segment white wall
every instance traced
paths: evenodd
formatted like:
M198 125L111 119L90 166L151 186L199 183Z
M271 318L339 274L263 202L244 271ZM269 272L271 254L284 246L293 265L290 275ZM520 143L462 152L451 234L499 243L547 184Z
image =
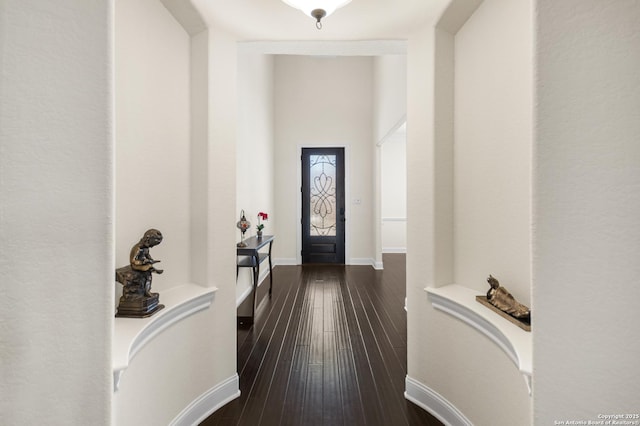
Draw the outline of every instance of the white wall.
M533 266L534 342L534 409L536 425L551 424L555 420L598 420L598 414L638 413L640 389L638 360L640 356L638 301L640 297L638 278L640 274L640 145L637 138L640 133L640 81L638 77L640 66L640 3L633 1L602 2L597 0L563 1L536 0L536 130L534 166L534 260Z
M407 70L407 64L406 55L382 55L374 57L374 80L375 84L374 103L374 136L376 142L380 142L383 138L391 133L406 118L407 98L406 86Z
M190 180L189 171L190 149L190 37L159 0L136 0L132 1L115 1L115 78L116 100L116 262L118 267L128 265L131 248L149 228L157 228L163 233L164 241L150 252L157 261L165 273L153 276L153 290L157 292L190 280L189 272Z
M207 286L215 285L219 289L215 297L215 306L212 320L201 327L211 335L211 350L215 363L211 366L212 384L220 383L236 373L236 308L235 303L236 291L236 250L237 232L234 226L237 220L235 207L236 191L235 179L236 173L237 109L238 94L237 75L237 40L234 34L215 28L210 28L208 36L209 57L208 118L208 168L207 193Z
M275 201L278 210L274 213L279 242L274 247L275 258L297 259L297 241L300 224L299 217L300 178L299 174L300 146L347 146L346 164L347 196L346 204L347 262L363 262L372 263L374 258L373 239L374 194L373 189L373 124L372 120L373 60L369 57L324 57L278 56L275 60ZM355 205L353 199L361 199L361 204Z
M129 362L114 396L114 416L116 424L168 424L186 408L192 407L189 418L197 418L215 407L190 404L216 394L215 388L236 375L235 264L235 232L231 224L235 223L236 73L236 41L233 36L212 28L190 37L159 0L118 1L115 16L116 42L116 73L117 183L116 198L119 266L127 264L133 229L141 233L149 227L158 227L166 239L152 250L152 257L161 260L166 273L154 276L153 290L159 292L162 303L164 291L192 282L205 287L218 286L212 307L177 323L156 336ZM145 202L141 208L132 210L139 202ZM218 397L233 397L233 392Z
M429 307L424 290L427 285L433 284L435 272L433 235L434 227L433 199L434 195L433 162L433 137L432 124L434 115L433 106L433 93L435 37L433 28L426 27L413 33L409 40L407 57L408 69L407 94L408 99L407 114L407 222L411 229L407 236L406 274L407 288L407 375L424 384L428 384L426 368L430 344L428 340L436 327L429 323L425 314Z
M237 145L236 208L238 220L242 209L252 225L245 237L255 236L259 211L269 214L269 220L262 222L265 226L264 235L277 235L278 240L273 244L278 244L280 239L275 228L274 209L274 88L273 56L243 50L241 43L238 58L238 141ZM238 300L252 288L251 269L245 268L240 270L236 290ZM240 241L240 231L236 231L237 240ZM265 272L269 269L262 265L261 272Z
M531 139L531 28L532 16L529 3L485 0L466 23L464 18L447 14L463 15L455 6L447 11L438 28L416 32L409 41L408 135L407 148L408 180L408 217L410 228L407 238L408 376L455 407L472 423L498 425L529 424L531 420L531 402L525 380L509 358L492 342L467 325L447 314L434 310L424 291L427 286L439 287L454 281L473 288L470 276L505 250L524 250L515 257L525 257L518 267L508 266L526 278L522 293L528 297L529 251L529 154ZM489 202L505 204L510 214L519 216L506 221L482 210L476 196L489 198ZM503 180L516 185L519 191L507 193L508 201L502 200L493 188L498 184L504 185ZM492 229L494 238L479 239L483 226ZM486 171L500 166L502 161L510 164L501 168L504 176ZM476 289L485 290L483 273ZM467 3L466 17L473 12L474 4ZM490 408L499 400L500 410ZM468 273L466 265L476 268ZM500 151L500 157L491 154Z
M255 235L257 222L257 212L271 213L273 208L274 142L273 117L274 113L273 80L273 56L240 51L238 69L239 106L238 113L237 175L236 179L237 195L236 206L239 212L244 208L248 220L254 225L245 236ZM264 232L273 232L272 222L266 222ZM238 231L238 241L241 236Z
M205 286L211 282L208 257L209 251L210 218L208 205L209 197L209 95L210 88L209 75L209 32L205 30L192 36L191 40L190 77L190 140L190 219L191 223L190 234L190 281Z
M381 198L382 252L406 252L406 217L407 187L406 154L406 133L401 130L379 147L381 156Z
M395 135L399 127L406 122L407 96L407 67L406 54L400 55L384 55L374 57L374 135L376 146L374 153L374 171L375 175L374 196L374 222L376 226L374 234L375 242L376 268L382 268L382 252L386 250L395 251L406 251L406 222L385 220L384 213L385 207L390 201L384 199L384 194L395 182L392 176L392 183L384 182L392 173L390 167L392 154L385 154L384 144ZM397 172L404 175L403 183L407 181L404 161L397 163L397 167L402 168ZM401 205L406 206L406 183L394 193L405 194ZM400 216L406 218L406 211ZM384 171L386 167L386 178Z
M482 291L489 289L486 279L492 273L519 300L530 306L530 233L532 117L532 53L531 3L527 1L485 0L455 36L454 197L454 279L456 283Z
M51 425L82 424L109 425L111 421L111 342L113 306L113 167L111 39L111 1L80 2L64 0L52 2L22 0L1 2L0 96L0 275L2 294L0 301L0 357L1 361L0 416L3 424L22 425L47 424Z

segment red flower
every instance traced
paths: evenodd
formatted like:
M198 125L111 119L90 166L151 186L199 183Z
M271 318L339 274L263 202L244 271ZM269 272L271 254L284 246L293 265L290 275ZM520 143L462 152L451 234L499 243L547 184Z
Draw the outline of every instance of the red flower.
M257 216L263 220L268 220L268 214L263 212L259 212Z

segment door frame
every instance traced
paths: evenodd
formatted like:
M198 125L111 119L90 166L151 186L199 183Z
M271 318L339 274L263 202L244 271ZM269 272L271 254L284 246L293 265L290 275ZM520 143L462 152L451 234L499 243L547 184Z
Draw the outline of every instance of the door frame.
M296 198L296 264L302 265L302 221L302 160L301 162L303 148L340 148L344 149L344 160L345 174L344 178L345 194L345 264L350 264L351 260L350 251L350 222L351 216L350 201L350 148L349 144L322 144L315 143L311 144L299 144L297 148L297 179L298 195Z

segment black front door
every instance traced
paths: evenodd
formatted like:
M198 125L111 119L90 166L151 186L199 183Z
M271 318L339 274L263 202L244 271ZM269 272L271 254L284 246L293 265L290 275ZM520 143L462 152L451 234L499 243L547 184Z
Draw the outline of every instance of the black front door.
M345 264L345 231L344 148L302 148L302 263L330 263Z

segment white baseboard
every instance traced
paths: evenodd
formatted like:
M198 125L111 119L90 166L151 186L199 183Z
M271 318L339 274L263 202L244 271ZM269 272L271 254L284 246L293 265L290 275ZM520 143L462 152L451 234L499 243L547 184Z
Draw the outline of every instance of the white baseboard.
M439 394L425 385L406 375L405 384L405 398L424 409L430 413L447 426L473 426L473 424L451 403Z
M382 253L406 253L407 251L406 247L385 247L387 248L382 248Z
M253 291L253 287L251 286L250 286L237 298L236 303L236 308L237 308L251 295Z
M237 298L236 303L236 308L240 306L253 292L252 280L251 285ZM260 273L258 280L258 287L260 287L268 276L269 272L268 266L267 268L261 268ZM250 279L253 280L252 276Z
M349 265L364 266L371 266L375 268L376 263L374 259L372 258L353 258L349 259L347 264Z
M217 410L234 399L240 397L239 382L239 376L235 373L233 376L215 386L190 403L170 424L170 426L196 426Z
M377 269L383 269L383 265L382 262L377 262L371 258L352 258L348 260L348 265L367 266L371 266ZM287 266L295 266L300 265L295 258L279 258L274 260L274 265Z

